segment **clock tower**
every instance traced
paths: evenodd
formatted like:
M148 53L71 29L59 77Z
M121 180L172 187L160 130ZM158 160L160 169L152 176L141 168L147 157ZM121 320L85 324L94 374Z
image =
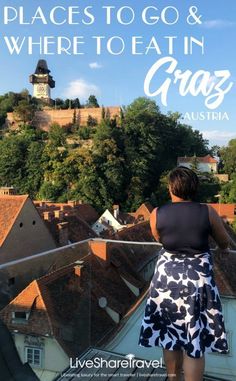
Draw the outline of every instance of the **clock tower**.
M35 73L30 76L30 81L33 85L33 96L38 99L40 99L45 102L47 103L51 103L51 88L55 88L55 82L50 74L49 75L50 71L48 68L46 60L39 60L36 68Z

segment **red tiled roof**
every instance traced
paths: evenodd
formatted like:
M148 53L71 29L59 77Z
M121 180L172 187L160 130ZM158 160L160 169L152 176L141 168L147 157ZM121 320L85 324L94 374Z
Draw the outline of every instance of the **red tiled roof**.
M178 157L178 163L182 162L186 163L190 162L194 159L196 159L201 163L217 163L217 160L212 157L209 154L203 157L194 157L196 156L188 157Z
M148 285L138 273L136 268L147 259L147 254L142 246L135 253L130 249L120 245L93 242L90 253L84 260L83 266L79 272L75 271L75 257L72 263L34 281L27 287L7 306L1 311L0 315L10 330L17 330L25 334L46 335L53 335L69 356L76 356L83 351L92 342L94 346L103 336L111 332L116 325L107 313L98 304L99 298L105 297L109 306L121 316L125 315L132 305L136 302L137 298L125 283L122 277L141 290ZM12 315L13 311L31 311L27 324L18 324L12 321Z
M23 206L28 198L28 195L0 195L0 245L1 247L13 226L15 221L21 210Z
M84 204L76 202L60 203L56 203L44 201L40 202L41 201L34 201L34 203L41 215L45 212L53 212L57 210L61 210L64 211L65 215L71 216L72 215L76 215L77 217L82 219L91 225L93 223L99 218L99 216L95 209L89 204Z
M97 235L92 229L87 222L86 222L82 219L76 216L72 215L67 216L65 215L62 219L62 220L57 219L59 218L54 218L50 221L45 220L45 222L54 238L59 245L59 233L58 224L62 222L68 222L68 238L70 242L78 242L89 238L93 238L97 237Z
M226 217L231 220L235 218L236 216L235 214L236 204L231 204L215 203L211 203L208 205L212 206L221 217Z
M89 224L91 224L95 222L99 218L99 214L97 212L91 205L87 204L81 204L76 206L76 215L80 218L87 222Z
M18 329L19 327L20 332L27 334L45 335L47 334L52 335L53 332L51 323L44 300L39 287L39 283L35 280L26 287L16 298L11 301L9 305L4 308L0 313L1 317L10 330ZM12 312L30 312L29 320L27 324L17 323L18 322L13 323L12 318Z
M140 220L140 217L143 218L144 221L148 221L150 219L150 215L153 209L154 209L152 205L148 202L145 202L138 208L134 214L136 219Z
M123 229L119 231L112 236L112 239L122 240L129 241L133 241L150 242L154 241L154 239L151 232L149 221L143 221L145 222L138 223L129 227Z

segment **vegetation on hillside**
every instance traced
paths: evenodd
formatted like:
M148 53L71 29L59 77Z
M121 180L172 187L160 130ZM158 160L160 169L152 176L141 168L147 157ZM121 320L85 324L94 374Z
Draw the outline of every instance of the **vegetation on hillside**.
M160 205L169 199L166 182L167 172L176 165L178 156L201 156L211 153L207 141L203 139L201 133L182 123L178 113L163 115L155 102L145 98L138 98L122 110L119 122L110 118L104 110L102 120L99 125L80 126L76 115L70 131L53 123L48 133L37 130L31 125L32 113L37 106L34 100L25 91L19 94L9 93L6 98L0 97L0 112L3 118L7 111L14 111L22 121L19 131L4 131L0 141L0 186L15 186L20 193L29 193L31 197L56 201L66 201L70 199L77 199L88 202L101 211L115 203L120 204L124 210L135 210L142 202L149 200L155 205ZM235 176L236 156L236 141L232 141L229 145L219 151L223 169L230 175L230 183L222 185L212 176L204 177L200 188L199 199L203 202L216 202L215 195L221 192L224 202L236 202L236 180ZM95 102L95 98L91 97L87 102ZM87 139L90 139L90 144L85 144Z

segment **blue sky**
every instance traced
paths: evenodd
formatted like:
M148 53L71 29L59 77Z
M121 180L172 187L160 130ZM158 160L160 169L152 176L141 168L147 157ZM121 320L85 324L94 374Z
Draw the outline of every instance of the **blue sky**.
M182 71L190 70L194 73L199 70L205 70L211 73L209 85L216 81L214 70L230 70L231 78L227 83L236 81L236 52L234 48L236 36L236 0L230 0L226 2L216 0L181 0L138 1L132 0L101 1L49 0L36 0L29 2L14 0L2 0L0 7L0 94L10 91L19 91L27 87L32 93L32 87L28 82L28 76L34 72L38 59L43 58L47 60L51 73L56 81L56 87L52 92L52 97L78 97L83 101L92 93L96 94L100 104L107 106L128 104L139 96L144 96L144 80L151 66L159 59L170 55L168 49L166 36L175 36L173 58L178 61L177 69ZM235 83L217 110L209 110L205 105L205 98L201 95L196 96L188 95L184 97L180 96L178 86L172 83L168 92L168 102L167 106L162 105L160 96L153 97L163 112L177 111L183 114L195 112L194 119L197 112L226 112L229 118L222 121L204 120L184 121L202 132L209 139L211 144L223 145L236 136L236 130ZM80 46L84 55L70 55L62 54L40 55L39 49L35 47L32 55L28 54L26 42L30 35L35 42L41 36L52 36L51 41L57 42L57 36L64 36L71 40L73 36L83 36L85 44ZM164 8L170 6L175 7L179 13L179 21L173 25L166 25L161 19L154 25L146 25L141 18L142 10L149 6L157 7L158 11L150 10L148 15L159 16ZM50 10L59 6L64 7L77 6L80 13L73 16L75 25L53 25L49 19ZM19 25L20 17L4 26L3 10L6 6L15 8L19 17L19 6L23 7L23 22L30 23L39 5L48 23L45 25L39 20L33 24ZM204 35L205 54L201 55L201 49L195 46L192 55L184 55L183 48L184 36L192 36L200 40ZM17 55L10 55L3 36L26 37L21 53ZM112 55L107 52L106 43L111 36L119 36L125 41L125 51L119 55ZM133 8L135 15L135 21L129 25L122 25L117 21L116 12L124 6ZM202 16L200 25L191 26L186 22L191 5L198 8L197 14ZM169 76L173 80L173 75L165 72L166 66L159 71L152 84L152 90L157 89ZM145 55L145 49L154 35L162 54L158 54L152 49ZM101 6L115 6L117 10L112 10L112 25L106 25L105 11ZM84 8L90 6L95 19L91 25L84 25L83 21L90 20L83 15ZM139 40L142 44L137 45L137 51L144 54L132 55L131 48L131 36L140 36ZM96 54L95 36L106 36L102 43L102 52L100 56ZM173 20L175 15L174 10L166 12L167 22ZM66 13L60 8L56 14L57 20L62 20ZM123 12L123 21L127 23L131 14L128 9ZM113 42L113 50L119 49L117 42ZM50 46L51 52L55 53L55 44ZM11 9L9 16L17 13Z

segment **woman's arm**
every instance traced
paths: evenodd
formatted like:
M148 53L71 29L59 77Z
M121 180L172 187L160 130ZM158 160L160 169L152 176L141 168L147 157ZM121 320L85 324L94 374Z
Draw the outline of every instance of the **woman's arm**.
M221 218L215 210L214 208L209 205L208 206L209 218L212 230L212 234L211 235L218 245L220 249L224 250L228 249L230 244L231 240L224 226Z
M153 237L157 240L155 241L159 241L160 236L157 230L157 208L155 208L152 212L150 216L150 225Z

